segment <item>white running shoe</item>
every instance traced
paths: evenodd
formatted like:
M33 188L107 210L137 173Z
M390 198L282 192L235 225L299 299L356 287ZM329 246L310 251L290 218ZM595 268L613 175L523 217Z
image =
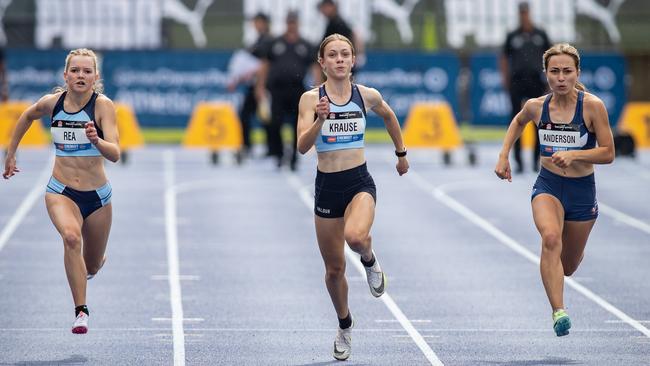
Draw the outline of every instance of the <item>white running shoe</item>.
M72 327L72 333L77 334L86 334L88 330L88 324L89 316L85 313L86 312L80 311L75 320Z
M381 269L377 258L373 250L373 256L376 262L370 267L366 267L364 264L364 268L367 276L367 281L369 285L371 294L375 297L380 297L385 291L386 279L385 275Z
M334 343L333 357L339 361L343 361L348 359L351 353L351 331L354 326L354 319L352 319L352 324L349 328L343 329L338 328L336 337Z

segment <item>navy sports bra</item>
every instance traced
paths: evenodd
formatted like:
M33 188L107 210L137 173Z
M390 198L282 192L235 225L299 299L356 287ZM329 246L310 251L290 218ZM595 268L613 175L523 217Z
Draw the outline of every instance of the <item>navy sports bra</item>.
M585 150L594 148L596 144L595 133L589 132L584 122L583 115L583 111L584 91L579 91L573 120L568 123L555 123L551 121L549 109L549 104L552 97L552 93L547 96L544 101L541 118L537 125L541 156L550 157L557 151L580 150Z

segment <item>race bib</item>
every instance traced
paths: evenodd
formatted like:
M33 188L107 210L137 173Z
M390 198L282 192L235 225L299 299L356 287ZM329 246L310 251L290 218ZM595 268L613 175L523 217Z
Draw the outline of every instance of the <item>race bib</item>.
M558 151L577 150L582 148L585 144L587 140L587 135L585 134L583 139L580 133L579 127L571 124L552 124L544 124L539 128L538 133L541 153L545 156L549 156Z
M65 151L74 151L91 149L92 145L86 135L84 127L85 122L55 121L52 125L51 130L52 138L56 148Z
M324 123L321 129L322 141L327 144L344 143L359 141L363 139L365 128L365 119L364 119L361 111L354 111L350 112L331 112L328 119Z

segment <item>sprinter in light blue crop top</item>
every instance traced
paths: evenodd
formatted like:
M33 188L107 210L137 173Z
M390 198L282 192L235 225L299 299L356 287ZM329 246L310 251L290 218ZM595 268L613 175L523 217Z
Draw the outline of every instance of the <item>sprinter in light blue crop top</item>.
M115 108L111 100L101 93L101 88L98 84L97 56L90 49L77 49L70 52L66 58L64 71L65 89L46 95L29 107L19 118L7 151L3 178L8 179L19 171L16 165L15 154L20 141L32 123L46 116L51 116L51 131L56 153L53 171L46 188L45 201L50 218L56 229L60 233L64 249L64 262L75 310L75 318L70 331L75 334L85 334L88 330L89 312L86 299L87 280L93 277L101 268L106 260L105 254L112 221L112 190L104 169L104 158L116 163L120 157Z
M370 293L375 297L381 297L386 291L386 276L373 249L374 242L381 242L381 237L376 237L371 241L370 232L375 216L375 205L377 197L376 185L367 167L364 150L364 137L366 129L366 108L370 109L382 118L393 143L397 157L396 170L399 175L406 174L409 168L399 122L394 113L377 90L351 82L351 71L355 60L353 42L339 34L332 34L324 39L320 46L318 61L327 79L324 84L302 94L299 105L297 150L303 155L315 147L318 161L314 192L314 218L319 248L326 267L326 284L338 321L338 329L334 340L333 357L338 360L345 360L350 356L351 350L349 339L353 322L348 303L348 289L345 277L345 245L358 254L365 270Z

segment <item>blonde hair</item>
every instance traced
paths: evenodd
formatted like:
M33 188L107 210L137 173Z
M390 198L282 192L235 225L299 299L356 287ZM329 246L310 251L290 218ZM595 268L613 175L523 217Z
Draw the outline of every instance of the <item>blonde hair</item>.
M73 56L84 56L91 57L93 61L93 65L95 70L95 74L98 74L98 59L94 51L90 49L84 48L79 48L70 51L65 60L65 71L67 72L70 66L70 62ZM101 79L97 79L93 86L93 90L98 93L103 93L103 84ZM54 92L67 91L67 85L63 86L59 86L54 89Z
M567 43L559 43L546 50L543 56L543 69L546 74L548 66L551 57L558 55L567 55L571 57L574 61L576 69L580 71L580 56L578 50L573 46ZM575 88L579 90L586 91L586 87L579 81L577 81L575 87Z

